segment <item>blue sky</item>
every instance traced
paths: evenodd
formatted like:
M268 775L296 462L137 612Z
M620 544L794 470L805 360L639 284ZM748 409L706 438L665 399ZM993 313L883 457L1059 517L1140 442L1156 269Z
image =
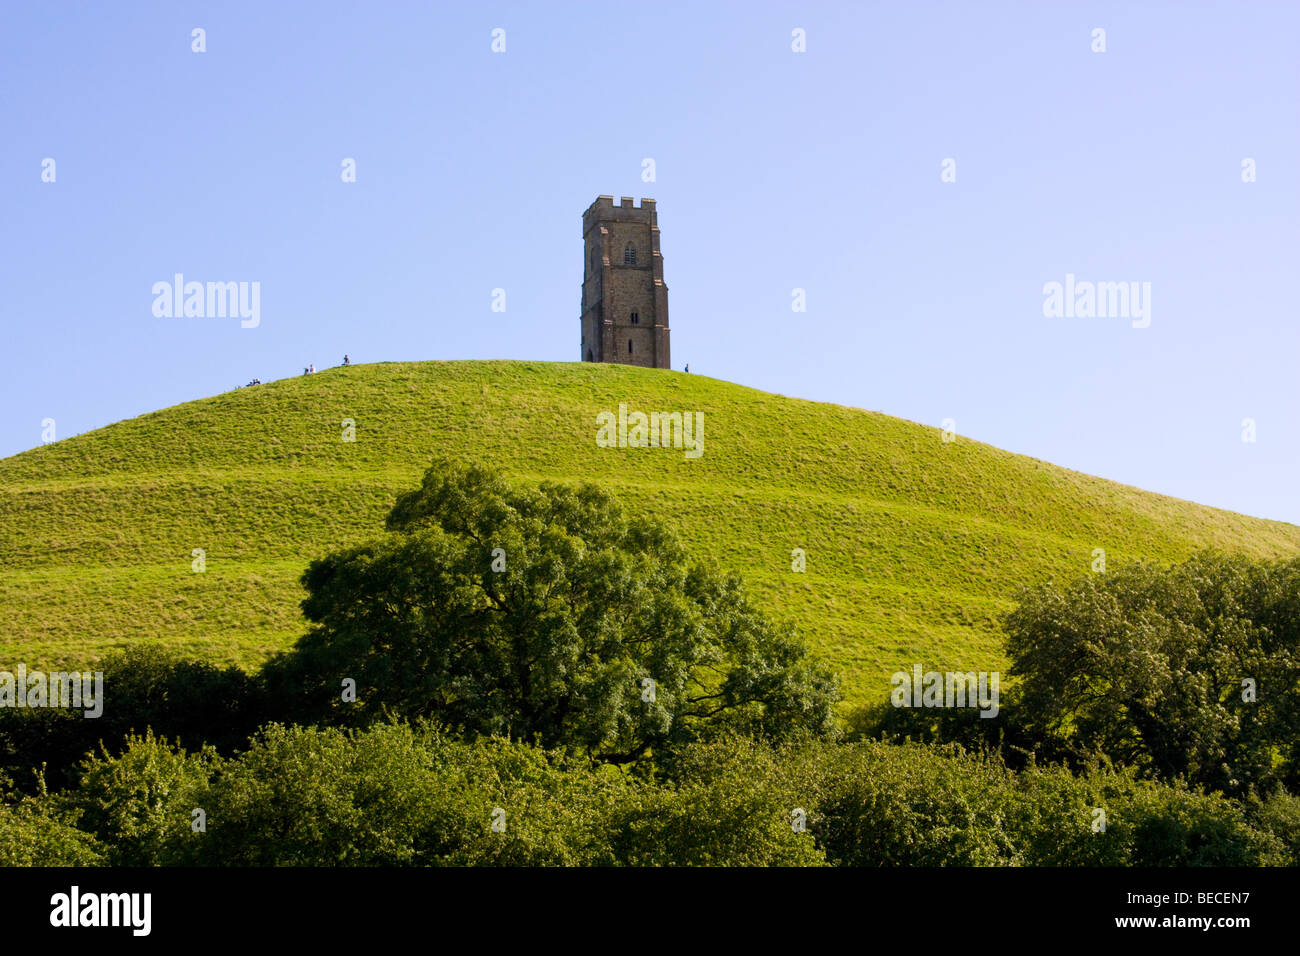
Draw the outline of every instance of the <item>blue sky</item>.
M43 419L54 418L59 438L245 383L300 374L303 365L426 359L578 359L582 212L598 193L657 199L676 366L769 391L873 409L937 426L950 417L961 434L1084 472L1232 510L1300 523L1296 473L1300 433L1300 312L1294 304L1300 252L1299 4L1289 3L534 4L6 4L0 19L0 276L6 371L1 381L0 456L40 444ZM260 325L246 330L233 318L155 318L152 287L180 271L188 280L260 282ZM1150 283L1150 326L1136 329L1127 317L1045 317L1043 286L1070 274L1080 281ZM506 289L507 312L491 311L492 289ZM356 159L357 182L341 182L343 159ZM807 312L792 312L792 289L806 289ZM206 30L206 53L191 52L193 28ZM491 51L493 29L505 29L505 53ZM806 53L791 50L794 29L806 31ZM1241 441L1244 418L1256 422L1256 442ZM1105 53L1092 52L1094 28L1105 29ZM642 182L643 159L654 159L656 182ZM956 182L940 179L946 158L956 160ZM1256 182L1241 181L1245 158L1255 160ZM55 159L55 182L42 182L44 159Z

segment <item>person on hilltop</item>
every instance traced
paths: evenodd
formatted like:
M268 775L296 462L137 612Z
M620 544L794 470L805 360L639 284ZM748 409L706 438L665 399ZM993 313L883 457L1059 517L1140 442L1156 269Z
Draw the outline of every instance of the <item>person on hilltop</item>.
M689 368L689 364L686 364L684 369L685 373L689 374L690 370Z
M350 365L350 358L346 353L343 359L343 365L346 366Z

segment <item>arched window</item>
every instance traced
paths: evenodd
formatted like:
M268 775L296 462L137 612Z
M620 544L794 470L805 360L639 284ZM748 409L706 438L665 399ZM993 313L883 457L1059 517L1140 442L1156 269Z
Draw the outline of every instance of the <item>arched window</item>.
M624 255L624 265L636 265L636 251L634 245L630 242L625 246Z
M639 313L635 312L630 313L630 320L632 324L639 324Z
M628 353L632 355L633 349L633 344L632 340L629 340L628 345Z

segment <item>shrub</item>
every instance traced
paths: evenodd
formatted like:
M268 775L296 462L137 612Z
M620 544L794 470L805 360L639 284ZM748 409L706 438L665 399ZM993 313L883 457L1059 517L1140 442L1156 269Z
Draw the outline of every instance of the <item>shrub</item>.
M13 805L0 804L0 866L14 867L49 866L94 866L103 862L103 849L94 838L74 825L75 815L61 814L42 801L27 798Z
M1235 866L1258 865L1269 860L1271 839L1250 826L1238 804L1220 795L1192 792L1182 783L1167 784L1138 778L1132 768L1097 767L1076 775L1061 767L1031 767L1018 774L1013 820L1026 865L1063 866Z
M766 744L749 738L733 737L686 747L672 765L673 779L662 786L645 785L641 803L617 807L619 821L613 839L619 860L634 865L751 866L802 866L825 865L825 855L818 848L810 831L795 829L796 811L803 811L805 818L813 813L809 793L802 790L776 751Z
M810 827L833 865L873 866L1005 865L1020 862L1012 833L1007 830L1005 815L1014 779L997 758L971 754L952 744L939 747L912 743L896 745L867 741L823 747L807 756L802 773L816 796L815 814L810 815Z
M66 804L80 813L80 827L93 834L108 847L108 863L117 866L143 866L190 863L195 859L201 834L192 832L193 810L207 808L210 777L220 768L220 759L210 747L191 754L146 731L144 736L131 735L122 754L112 756L106 749L83 763L80 786L66 795Z

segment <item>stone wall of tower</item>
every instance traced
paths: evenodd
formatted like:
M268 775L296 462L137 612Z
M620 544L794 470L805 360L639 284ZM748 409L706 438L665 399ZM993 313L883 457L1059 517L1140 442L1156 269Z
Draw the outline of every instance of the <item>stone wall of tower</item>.
M584 279L582 288L581 359L585 361L610 362L660 368L670 368L667 289L664 283L655 200L642 199L638 208L629 197L615 205L612 196L601 196L584 212ZM627 249L635 250L634 262L627 262Z

